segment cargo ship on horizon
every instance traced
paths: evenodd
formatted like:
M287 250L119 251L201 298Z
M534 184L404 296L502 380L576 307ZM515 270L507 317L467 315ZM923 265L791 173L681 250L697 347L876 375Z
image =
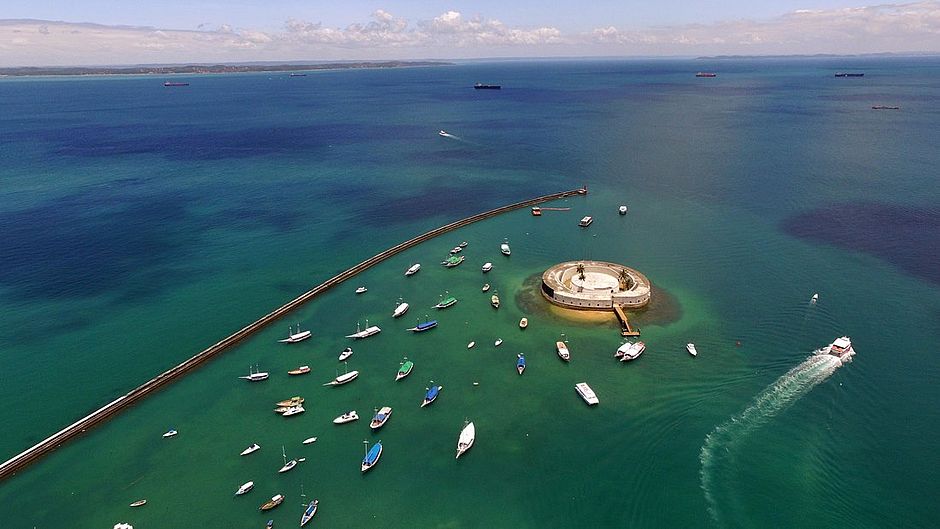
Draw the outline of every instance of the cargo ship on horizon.
M493 89L497 90L501 89L501 85L494 84L490 84L476 83L473 87L478 90L483 89Z

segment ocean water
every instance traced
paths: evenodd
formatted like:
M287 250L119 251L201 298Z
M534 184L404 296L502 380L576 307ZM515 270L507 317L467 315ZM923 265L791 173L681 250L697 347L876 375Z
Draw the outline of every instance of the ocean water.
M523 210L484 221L412 248L324 295L183 379L0 484L0 524L5 528L110 527L123 520L137 527L261 527L272 517L280 527L298 523L303 493L321 501L316 527L932 527L940 523L933 485L940 460L932 442L940 433L939 360L940 322L940 60L936 59L881 58L747 61L559 61L468 63L432 68L191 77L191 86L168 89L155 77L0 80L0 424L0 455L5 459L347 267L421 232L489 208L587 183L590 193L551 205L572 208L533 217ZM634 266L652 279L657 297L649 310L636 316L648 352L625 366L610 358L621 341L614 323L575 321L548 308L533 291L534 278L550 265L568 259L604 259ZM844 367L812 360L812 352L847 333L859 354ZM321 387L345 368L335 357L348 344L356 351L347 366L363 374L347 387ZM287 420L270 413L274 401L303 394L307 413ZM455 462L455 441L466 419L475 422L478 437L471 451ZM358 471L364 440L385 446L381 462L365 476ZM313 339L289 347L275 342L297 321L314 331ZM384 332L355 344L342 337L367 320ZM448 271L436 264L464 239L466 263ZM588 409L572 390L579 381L590 382L602 404ZM386 427L374 434L366 425L374 407L395 409ZM272 373L269 381L253 385L238 379L253 365ZM426 317L440 320L439 328L417 336L403 330ZM307 458L294 471L278 475L282 445L289 456ZM434 406L418 408L431 380L445 387ZM553 344L563 333L573 354L569 365L557 360ZM288 498L276 511L259 514L258 505L278 492ZM395 384L394 374L405 355L417 364L411 376ZM358 409L360 422L336 427L330 420L348 409ZM496 312L479 286L490 282L504 302ZM443 312L430 308L447 291L461 301ZM413 307L400 321L390 317L399 296ZM521 378L513 369L517 352L525 352L529 367ZM288 378L287 369L309 363L312 374ZM474 91L477 81L502 83L501 91ZM234 490L250 479L256 490L236 499ZM864 71L864 78L833 78L835 71ZM246 458L237 454L254 441L264 448ZM415 277L402 277L413 261L425 265ZM576 221L589 213L597 220L583 231ZM511 258L497 253L504 238L513 246ZM900 105L901 111L872 111L876 104ZM717 79L694 78L699 70L715 70ZM687 341L696 342L698 358L685 354ZM496 267L484 277L478 267L487 260Z

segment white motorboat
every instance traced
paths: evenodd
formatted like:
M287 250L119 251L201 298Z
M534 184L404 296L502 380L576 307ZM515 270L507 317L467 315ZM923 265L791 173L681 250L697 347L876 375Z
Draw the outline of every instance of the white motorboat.
M240 486L235 493L235 495L242 495L248 492L253 489L254 485L254 481L248 481Z
M468 342L467 349L472 349L475 345L475 341Z
M625 205L620 205L618 211L620 215L626 215L627 211L627 206Z
M240 454L241 456L245 456L250 454L256 451L261 449L260 445L256 444L258 443L254 443L248 447L241 452Z
M346 336L346 338L361 339L374 335L382 331L378 326L368 326L368 320L366 320L366 329L362 330L357 322L357 332Z
M302 444L307 445L311 444L317 441L318 438L316 437L312 437L305 439L302 443Z
M356 294L361 294L367 292L367 287L363 286L359 286L355 291Z
M403 302L399 298L399 302L393 312L393 318L397 318L403 315L407 312L409 308L409 303Z
M305 412L305 407L298 405L296 406L291 406L281 414L283 417L287 417L297 415Z
M249 375L245 376L241 376L237 378L248 380L248 381L252 382L256 382L266 380L269 376L269 372L252 371L251 366L249 369Z
M438 136L446 137L450 135L446 132L447 131L442 130L440 130L438 134L440 135Z
M359 371L354 370L338 376L332 381L322 385L327 386L331 386L342 385L352 381L359 376Z
M566 362L570 361L570 353L565 342L559 340L556 344L556 348L558 356L564 361Z
M483 285L481 289L482 292L487 292L491 288L490 284L487 283Z
M300 326L298 323L296 332L289 325L289 330L288 337L279 341L279 343L294 343L302 341L307 339L312 336L312 332L310 330L300 331Z
M335 418L333 421L334 424L343 424L355 421L360 418L355 410L351 410Z
M818 293L814 293L812 297L811 298L811 303L813 304L817 303L819 297Z
M162 435L163 438L167 438L172 437L178 435L178 431L174 429L170 429Z
M579 222L579 226L582 227L588 227L593 221L593 217L589 216L584 216Z
M450 254L455 254L460 253L463 249L462 247L458 246L450 250Z
M486 262L482 267L482 273L486 273L492 270L493 266L494 265L490 262Z
M507 256L511 255L511 250L507 240L506 242L505 242L500 245L500 250L502 254Z
M462 248L464 248L468 246L468 242L466 241L462 241L458 246Z
M615 354L615 357L619 358L620 362L631 361L639 357L645 350L645 343L641 341L634 342L636 343L627 342L620 346Z
M585 382L576 383L575 387L576 391L587 404L591 405L595 405L599 403L599 400L596 395L592 388Z
M500 346L503 342L504 341L500 338L499 338L495 340L494 345L496 347Z
M405 276L409 276L413 275L419 271L421 267L420 263L415 263L405 271Z
M473 423L469 421L465 426L461 432L458 439L456 456L455 459L460 457L464 453L471 448L475 440L475 427Z
M520 330L521 329L526 329L528 325L528 320L526 317L522 317L519 323Z
M298 464L298 460L294 459L288 461L286 458L286 453L282 445L282 455L284 462L284 464L278 472L283 473L288 471L292 469Z
M694 357L697 356L697 351L694 344L690 342L686 346L686 348L690 355Z
M351 357L353 353L353 351L349 346L342 351L338 357L339 362L340 361L344 361Z
M827 354L838 357L841 362L849 362L855 354L850 338L846 336L839 337L824 350Z

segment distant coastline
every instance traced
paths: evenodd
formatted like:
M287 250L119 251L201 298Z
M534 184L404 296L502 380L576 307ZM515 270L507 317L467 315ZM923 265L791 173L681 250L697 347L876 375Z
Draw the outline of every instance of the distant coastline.
M276 64L203 64L165 65L78 67L10 67L0 68L0 76L16 77L31 76L69 76L92 75L154 75L241 73L254 72L293 72L342 69L366 69L441 66L454 65L454 63L439 61L363 61L361 62L346 62L303 64L282 63Z

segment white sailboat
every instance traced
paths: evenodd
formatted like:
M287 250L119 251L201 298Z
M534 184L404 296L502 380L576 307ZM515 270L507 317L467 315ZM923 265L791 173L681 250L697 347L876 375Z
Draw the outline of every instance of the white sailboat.
M250 454L256 451L261 449L261 446L256 443L254 443L248 447L241 452L240 454L241 456L245 456Z
M405 271L405 276L409 276L413 275L419 271L421 267L420 263L415 263Z
M366 320L366 329L361 329L359 324L357 321L357 332L346 336L346 338L361 339L374 335L382 331L378 326L368 326L368 320Z
M473 422L468 422L460 433L457 445L457 451L455 459L459 458L464 453L471 448L475 440L475 427Z
M301 332L299 323L298 322L296 333L289 325L289 330L288 337L277 342L282 343L294 343L302 341L307 339L312 336L312 331L308 330L302 331Z
M278 472L283 473L288 471L294 468L298 463L297 459L293 459L289 461L286 458L286 453L282 445L282 455L284 462L284 464Z
M347 365L347 371L342 375L337 375L335 379L327 383L323 384L323 386L333 386L342 385L352 381L359 376L359 371L356 370L352 371L348 371L348 363Z
M249 368L249 375L245 376L241 376L237 378L248 380L248 381L252 382L256 382L266 380L269 376L269 372L252 371L251 366Z

